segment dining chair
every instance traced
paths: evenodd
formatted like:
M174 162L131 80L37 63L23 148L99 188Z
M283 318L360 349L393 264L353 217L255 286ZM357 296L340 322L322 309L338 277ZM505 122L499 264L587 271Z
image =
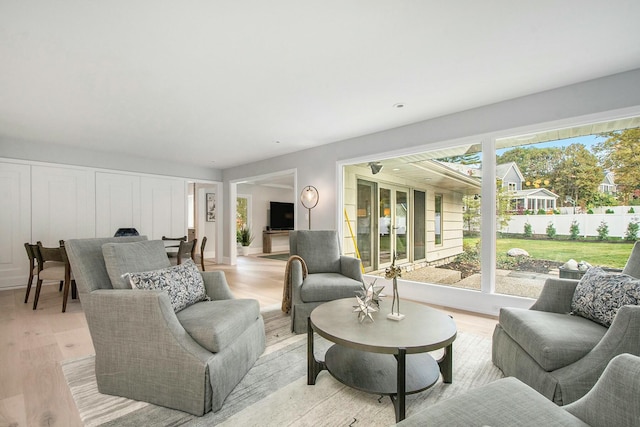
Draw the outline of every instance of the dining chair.
M44 280L55 280L64 283L66 275L66 267L60 247L44 247L40 241L38 241L34 249L34 254L38 263L38 277L34 299L33 310L36 310L41 290L42 284Z
M26 250L29 261L29 275L26 292L24 303L27 303L30 292L32 285L34 276L38 277L37 276L39 271L39 265L36 258L37 245L32 244L28 243L24 243L25 250Z
M197 240L198 239L194 239L190 241L180 241L180 242L177 254L177 265L180 265L183 259L188 258L194 259Z
M68 258L66 250L63 239L60 242L60 249L63 260L65 264L65 275L63 297L62 313L66 312L66 308L68 297L69 291L71 287L72 299L77 299L77 290L76 283L73 277L71 270L70 263Z
M204 257L206 242L207 242L207 238L208 237L204 236L201 243L200 250L200 259L202 271L205 271L205 261L204 263L205 255Z
M165 242L165 246L167 253L167 257L173 258L177 256L178 251L180 242L187 242L187 236L177 237L168 237L163 235L161 239Z

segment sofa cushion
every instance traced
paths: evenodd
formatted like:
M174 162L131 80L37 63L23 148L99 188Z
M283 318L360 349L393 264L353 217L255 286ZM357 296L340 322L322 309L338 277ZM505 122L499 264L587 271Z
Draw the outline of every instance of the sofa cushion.
M339 273L341 268L340 261L340 250L337 235L335 231L327 230L315 230L311 232L297 231L297 254L304 259L309 273L322 273L326 272Z
M343 298L354 297L354 304L356 293L362 290L362 283L337 273L317 273L315 274L309 274L304 280L301 288L300 295L303 302L309 302L330 301Z
M170 267L171 264L167 256L163 241L158 240L143 241L124 243L106 243L102 245L102 251L106 268L113 287L116 289L130 289L132 286L121 277L125 273L150 271Z
M129 281L132 289L151 290L163 290L167 292L174 311L178 312L200 301L210 299L207 295L202 277L193 260L189 259L182 264L167 268L145 272L126 273L122 276Z
M606 272L599 267L589 268L576 287L571 305L572 310L574 314L590 319L607 327L610 326L619 308L624 305L640 305L640 280L626 274L612 273Z
M258 301L253 299L232 299L226 300L203 302L191 306L176 314L179 321L184 328L197 343L211 352L216 353L226 348L256 322L260 315L260 309Z
M499 323L507 334L523 348L544 370L549 372L568 365L584 357L599 342L606 332L607 328L597 323L582 317L564 314L514 308L502 308L500 312Z

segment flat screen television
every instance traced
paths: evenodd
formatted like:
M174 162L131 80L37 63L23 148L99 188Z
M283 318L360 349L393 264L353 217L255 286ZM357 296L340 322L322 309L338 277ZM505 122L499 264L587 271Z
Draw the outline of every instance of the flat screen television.
M270 201L269 221L269 225L272 230L294 230L294 203L278 202Z

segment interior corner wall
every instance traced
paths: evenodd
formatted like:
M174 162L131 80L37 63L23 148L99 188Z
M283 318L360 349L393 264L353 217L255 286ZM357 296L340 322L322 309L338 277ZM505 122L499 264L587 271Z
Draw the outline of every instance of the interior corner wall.
M337 199L339 179L337 165L344 160L371 157L385 153L434 148L447 141L510 131L530 127L556 124L566 121L620 110L637 108L640 104L640 69L626 72L517 98L367 135L333 143L224 170L222 176L226 189L231 181L293 168L297 168L297 185L299 189L312 184L318 189L320 197L318 205L312 212L312 229L337 229L336 213L340 203ZM296 228L303 229L308 226L303 215L298 215ZM226 236L224 251L226 256L230 253L229 240ZM224 230L230 229L227 223ZM224 217L227 222L232 218Z

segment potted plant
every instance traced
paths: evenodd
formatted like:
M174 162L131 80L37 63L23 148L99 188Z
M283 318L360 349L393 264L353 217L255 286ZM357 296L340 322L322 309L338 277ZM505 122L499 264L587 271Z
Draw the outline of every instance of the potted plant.
M248 248L254 238L249 227L246 225L242 225L244 226L237 231L237 241L240 245L241 255L246 256L248 252Z

